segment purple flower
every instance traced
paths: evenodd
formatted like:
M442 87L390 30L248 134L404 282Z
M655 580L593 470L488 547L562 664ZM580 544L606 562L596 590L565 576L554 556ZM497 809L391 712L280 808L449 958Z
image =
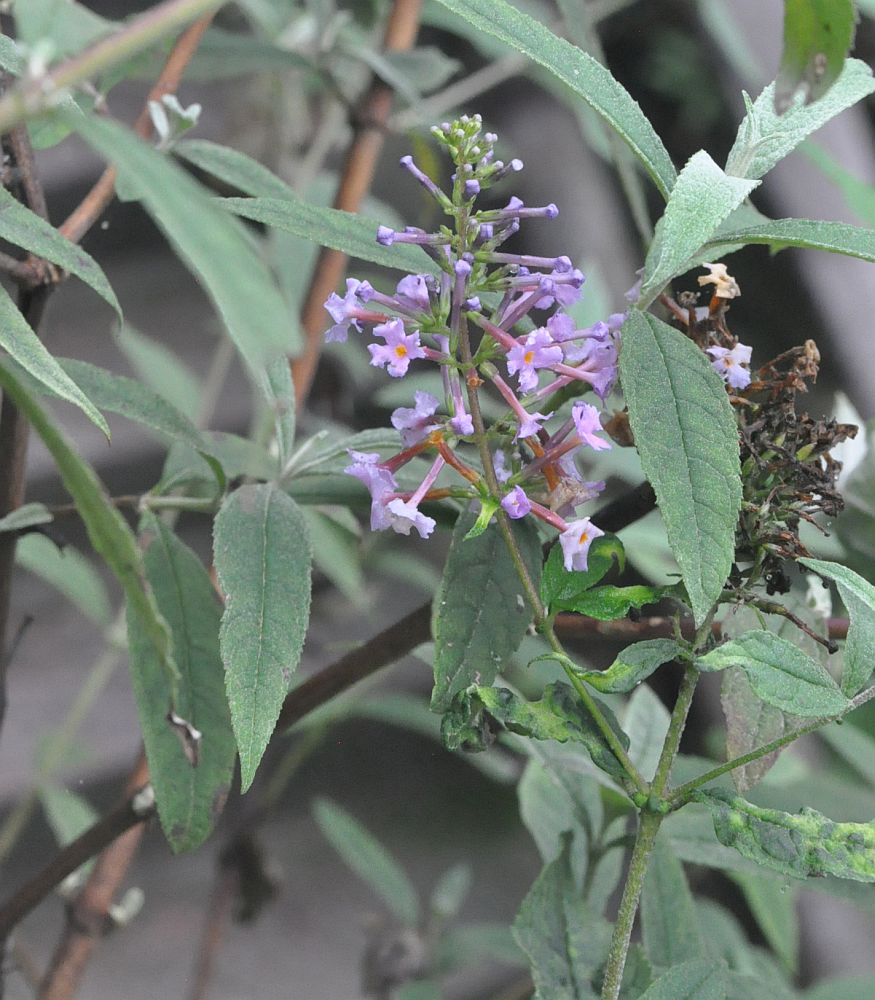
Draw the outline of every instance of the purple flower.
M449 423L455 433L460 436L470 435L474 433L473 421L471 415L466 412L463 409L450 419Z
M344 472L357 478L366 486L372 498L371 517L371 530L383 530L389 526L390 522L386 515L386 497L397 492L397 484L393 475L382 463L379 453L365 453L349 450L348 454L353 464L345 468Z
M510 518L515 519L519 519L527 515L531 510L531 502L524 491L520 486L516 486L504 496L501 502L501 506Z
M368 301L373 291L369 283L350 278L346 280L347 293L342 297L336 293L332 293L323 305L334 321L334 325L325 333L325 340L329 342L345 342L348 338L348 330L351 325L357 332L361 332L361 326L356 317L360 304Z
M385 508L389 526L396 532L406 535L410 534L411 529L415 528L422 538L427 538L432 532L436 524L435 520L422 514L412 500L404 501L399 498L395 498L388 503Z
M397 318L374 328L374 335L384 338L385 345L367 345L371 356L371 365L378 367L386 367L392 377L401 377L406 374L411 360L423 358L427 356L420 344L418 332L406 335L403 322Z
M494 452L493 459L494 469L497 481L503 484L511 477L511 471L506 468L506 457L503 449L498 449Z
M576 303L581 298L583 285L585 278L582 272L578 268L569 272L561 272L554 270L549 276L552 280L552 287L550 293L540 298L535 304L534 308L541 309L549 309L555 303L561 306L566 307Z
M429 312L431 308L428 286L425 275L406 275L396 286L396 297L401 305L414 311L423 312Z
M749 370L741 366L750 363L752 347L738 343L731 350L720 347L712 347L707 349L707 353L713 357L712 368L732 387L738 389L745 389L752 379Z
M391 423L401 434L403 444L408 448L425 439L432 430L439 426L439 422L432 419L439 405L439 401L429 393L417 390L415 394L415 406L411 408L398 408L391 414Z
M560 374L584 381L590 384L599 397L604 400L613 387L617 374L618 353L616 344L611 336L601 340L591 337L584 341L578 354L580 361L573 366L565 364L554 366L554 370Z
M564 554L564 566L567 571L586 571L588 563L588 553L593 541L605 533L593 524L589 518L585 518L568 523L566 530L562 532L559 539Z
M520 414L520 426L514 438L515 441L521 438L536 436L540 428L539 424L548 419L547 415L541 414L540 412L531 414L523 410Z
M562 348L555 344L549 332L544 328L538 328L528 335L522 343L518 343L507 352L507 370L512 374L519 373L519 386L521 391L528 392L536 388L538 381L536 370L556 364L563 360Z
M595 406L578 400L573 406L572 414L578 437L596 451L607 450L612 447L610 443L602 438L596 436L596 432L602 431L599 412Z

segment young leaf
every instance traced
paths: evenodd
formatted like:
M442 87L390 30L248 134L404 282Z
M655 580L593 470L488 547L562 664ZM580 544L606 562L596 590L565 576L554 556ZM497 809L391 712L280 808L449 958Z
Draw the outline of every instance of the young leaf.
M409 927L417 927L420 907L417 893L403 869L380 843L353 817L335 803L325 798L319 798L313 804L313 816L322 832L347 865L376 892L399 921Z
M841 686L843 692L848 698L858 693L867 683L875 666L873 655L875 648L875 587L851 569L834 562L806 558L799 560L801 564L818 574L834 581L850 616L850 625L844 650L843 668Z
M108 438L109 430L106 422L98 410L71 378L66 374L57 361L44 346L15 305L5 288L0 285L0 349L4 350L31 376L57 396L79 407Z
M676 966L661 976L640 996L639 1000L726 1000L726 981L727 973L724 964L711 961L698 959Z
M666 149L638 105L603 65L587 54L553 33L537 20L514 8L504 0L438 0L441 4L472 24L479 30L499 39L547 69L604 119L607 123L629 146L651 177L663 196L667 198L675 182L676 172Z
M300 199L289 197L284 199L262 198L223 198L217 203L237 215L341 251L353 257L372 262L385 267L418 273L437 273L437 268L420 248L404 244L385 247L375 241L379 224L362 216L335 209L312 205Z
M511 732L537 740L554 740L561 743L572 741L585 746L596 765L616 779L625 778L625 772L609 747L605 739L570 686L558 681L547 686L541 699L533 702L526 701L504 688L473 686L456 697L444 716L441 733L444 744L450 750L482 751L493 741L494 725L499 723ZM606 705L599 703L599 707L608 720L624 748L628 748L629 740Z
M655 639L641 641L626 648L605 671L581 671L579 676L593 687L604 693L628 693L649 676L660 666L685 654L686 649L673 639Z
M289 342L289 320L286 307L269 272L253 251L251 242L238 224L222 212L205 190L174 162L153 149L129 131L105 119L84 116L69 122L92 147L117 166L120 177L135 189L145 208L165 234L182 260L202 284L220 314L231 337L247 364L256 372L287 350Z
M745 672L737 667L730 667L724 672L721 690L721 703L726 723L726 748L727 760L741 756L780 737L785 731L785 717L784 712L760 699L755 692ZM774 764L780 754L779 749L732 771L732 776L736 789L742 793L755 786Z
M703 802L711 812L717 837L723 845L732 847L745 857L759 865L796 878L830 875L840 878L863 882L875 882L875 823L834 822L815 810L806 807L794 815L777 810L760 807L732 794L713 790L696 793L697 801Z
M744 670L753 689L762 700L784 711L803 717L827 716L843 712L850 704L825 668L789 642L769 631L755 630L727 642L696 660L696 665L700 670L711 671L737 666Z
M247 791L271 736L300 657L309 618L311 550L304 517L293 500L271 483L241 486L226 499L214 523L214 559L219 583L226 600L220 636L232 722L240 754L242 791Z
M35 256L46 259L79 278L105 300L121 319L121 307L103 271L90 255L60 234L53 226L21 203L4 188L0 188L0 238L25 249Z
M705 151L699 151L691 157L678 176L645 261L639 304L644 309L671 278L685 270L687 261L711 238L719 226L748 196L760 182L728 176Z
M24 390L8 369L0 361L0 386L26 417L53 457L65 487L74 501L95 552L103 558L122 586L126 599L129 613L137 615L163 669L173 678L179 677L173 657L171 639L166 623L161 616L151 590L146 581L142 560L134 534L120 513L110 502L94 471L75 451L47 414Z
M464 539L477 517L465 512L458 518L439 590L435 596L432 631L436 646L434 667L435 681L431 707L436 711L445 711L455 695L476 681L489 685L506 660L518 648L531 620L531 610L526 602L520 580L497 525L493 523L480 535L472 539ZM530 523L513 522L512 529L536 587L540 576L541 554L537 532Z
M631 608L637 608L660 601L668 588L639 585L621 587L606 585L587 590L577 595L573 601L555 601L552 607L567 610L571 610L595 619L607 621L625 617Z
M0 519L0 532L19 531L24 528L49 523L53 520L53 515L43 503L27 503L13 510L8 514Z
M868 229L837 222L793 218L770 221L757 226L743 228L730 232L726 231L706 244L705 249L713 257L722 257L748 244L767 244L773 253L789 247L798 247L842 254L875 263L875 229Z
M649 862L641 897L641 916L644 947L651 964L658 968L668 968L700 957L704 948L698 927L694 902L681 864L663 836L657 840Z
M220 606L208 574L199 558L159 519L148 513L142 520L145 568L160 611L170 627L180 678L176 694L175 712L203 735L198 742L196 766L191 763L179 737L166 718L172 695L170 683L136 614L129 615L128 628L132 681L161 825L174 852L190 850L200 845L212 830L223 807L233 776L236 748L224 688L224 676L219 650Z
M730 572L735 551L735 531L741 500L741 491L737 424L722 380L712 369L706 357L691 340L654 317L633 309L622 329L620 372L631 424L645 473L653 486L674 555L681 570L696 623L701 622L719 596Z
M840 74L853 41L856 19L853 0L785 0L784 43L781 64L775 86L774 104L778 115L787 110L798 93L802 92L806 104L819 99L831 89Z
M567 571L564 567L562 550L558 544L553 546L544 565L540 590L541 598L548 609L552 609L557 601L573 602L576 597L596 584L608 573L615 559L621 571L625 565L625 554L622 542L614 535L606 534L593 541L588 554L587 571Z
M596 1000L597 994L592 985L592 980L604 960L610 941L610 925L598 914L589 910L582 899L571 869L567 840L561 856L544 868L524 900L513 926L514 938L529 957L537 996L551 1000Z
M779 116L775 111L775 83L768 85L752 104L746 94L747 113L741 124L726 163L726 173L738 177L761 178L807 137L837 115L875 90L875 80L869 66L859 60L848 59L840 77L823 98L811 104L795 104Z
M31 532L18 540L15 556L17 564L39 577L62 594L88 618L103 629L112 621L112 609L106 586L93 564L75 548L69 545L61 548L47 536Z

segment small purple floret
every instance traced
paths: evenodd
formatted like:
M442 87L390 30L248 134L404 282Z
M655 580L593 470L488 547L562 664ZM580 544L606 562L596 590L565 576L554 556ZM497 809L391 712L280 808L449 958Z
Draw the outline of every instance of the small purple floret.
M751 378L750 370L741 366L749 364L752 353L752 347L738 342L732 349L717 347L708 348L707 352L713 358L712 367L724 380L731 388L744 389L750 384Z
M505 495L501 501L501 506L510 518L515 519L519 519L526 516L531 510L531 502L523 489L519 486L516 486Z
M559 538L564 558L564 566L567 571L586 571L588 567L588 553L593 541L597 538L603 536L604 532L592 523L588 517L569 523Z
M585 402L576 401L572 409L572 415L578 436L582 442L588 445L597 451L608 450L612 447L608 441L596 436L597 432L601 432L602 428L598 409L594 406Z
M383 345L372 344L367 346L371 356L371 365L378 367L386 367L389 374L394 377L401 377L406 374L411 360L425 358L426 354L420 344L418 332L406 334L402 320L396 319L374 327L374 334L383 338L387 342Z

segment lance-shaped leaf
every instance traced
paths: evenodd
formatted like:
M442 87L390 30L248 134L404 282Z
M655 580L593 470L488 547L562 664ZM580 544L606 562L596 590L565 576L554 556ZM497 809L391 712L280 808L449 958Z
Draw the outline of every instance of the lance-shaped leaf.
M654 639L641 641L630 646L621 652L612 664L604 671L593 670L580 672L579 676L593 687L604 693L628 693L649 676L661 665L684 655L688 655L687 648L672 639Z
M319 828L348 866L380 896L397 919L407 926L414 927L418 924L420 906L417 893L403 869L376 838L348 813L330 800L320 798L314 803L313 814Z
M56 396L77 406L109 437L109 429L100 412L79 387L65 372L39 339L16 306L6 290L0 285L0 349L6 352L30 375Z
M16 564L32 573L57 590L83 613L89 619L102 628L109 626L113 618L112 607L104 580L91 561L71 545L60 547L45 535L37 533L30 533L20 538L16 546Z
M658 968L668 968L697 958L703 953L703 945L697 920L694 901L681 864L665 837L659 837L649 861L641 897L641 913L644 948L652 965Z
M618 780L625 778L625 772L600 731L571 687L560 682L547 685L540 701L528 702L504 688L473 686L457 696L444 716L441 733L444 744L450 750L483 751L494 739L494 732L498 723L511 732L537 740L554 740L561 743L570 741L583 744L597 766ZM608 707L597 703L625 750L629 748L629 739Z
M706 805L711 812L716 834L721 843L736 850L746 858L762 866L796 878L830 875L840 878L863 882L875 882L875 823L835 822L813 809L803 808L797 815L757 806L737 796L718 790L696 793L696 799Z
M614 535L606 534L594 540L588 553L587 571L569 571L564 568L561 546L557 545L553 546L544 565L540 590L542 602L549 608L554 607L557 601L573 602L576 597L596 584L608 573L615 559L621 572L625 566L625 554L622 542Z
M725 1000L727 993L727 969L723 963L707 960L697 959L672 968L652 983L644 993L640 995L639 1000Z
M642 308L651 302L670 279L686 269L687 262L713 235L723 221L737 208L760 182L728 176L705 151L699 151L691 157L677 178L645 261L639 302Z
M338 250L351 256L387 267L416 273L426 272L437 273L437 267L418 247L402 244L387 247L375 242L379 223L348 212L310 204L298 198L281 200L274 198L224 198L218 203L228 210L240 216Z
M53 457L65 487L73 499L95 552L105 561L118 580L124 592L129 612L137 616L164 671L173 679L179 675L173 658L171 638L167 626L158 609L153 593L146 580L142 560L135 536L121 514L111 503L93 469L74 450L64 435L47 414L0 361L0 387L24 414Z
M631 424L645 474L653 486L675 559L680 567L696 623L700 623L720 595L734 560L736 524L741 501L741 489L737 424L723 383L694 342L656 318L633 309L623 327L619 367Z
M794 645L771 632L763 630L755 630L727 642L696 660L696 667L706 671L720 670L730 667L742 667L756 695L770 705L802 717L828 716L841 713L848 708L849 702L826 669Z
M233 775L236 747L224 687L224 675L219 650L220 605L207 572L199 558L160 520L148 513L142 521L145 568L159 608L170 628L180 677L176 692L175 713L198 731L196 764L192 765L177 731L166 720L172 696L171 687L136 613L129 616L128 629L132 680L160 821L173 851L193 850L208 837L224 805Z
M52 522L53 514L43 503L25 503L0 519L0 532L20 531L25 528Z
M201 390L200 382L191 369L178 355L165 344L132 328L129 324L124 324L117 333L116 344L141 381L159 393L192 421L196 419L200 408Z
M801 92L806 103L819 100L828 92L840 75L853 41L856 18L853 0L785 0L784 43L780 68L775 86L774 103L778 115L789 108L797 94Z
M670 588L637 585L622 587L606 585L582 592L571 601L555 601L552 607L567 610L572 610L584 615L600 620L607 621L625 617L632 608L639 608L659 601Z
M174 145L173 152L199 168L247 194L258 197L297 201L298 197L292 188L260 162L235 149L206 140L193 139L181 141Z
M301 654L309 617L311 554L305 519L294 501L273 484L243 485L226 499L214 523L214 560L225 603L220 639L231 716L241 760L241 783L243 791L248 789L272 733Z
M445 711L454 696L476 682L490 684L509 656L518 648L531 620L531 613L519 577L497 525L492 523L481 535L469 539L465 537L477 519L473 514L465 513L458 518L439 590L434 600L432 630L435 642L433 710ZM537 531L526 521L513 522L512 529L536 587L539 581L541 554Z
M728 760L741 756L782 736L785 729L785 712L759 699L745 672L737 667L730 667L723 675L721 691L721 703L726 723L726 752ZM734 770L732 776L735 786L740 793L755 786L775 763L781 751L776 750Z
M875 229L869 229L836 222L790 218L770 221L757 226L742 228L731 232L725 231L705 245L705 249L711 257L725 256L749 244L767 244L773 252L792 247L821 250L858 258L870 262L875 262Z
M799 561L816 573L835 582L850 617L850 624L844 651L844 664L841 683L842 692L849 697L858 693L866 684L875 668L875 587L852 570L837 563L807 558Z
M121 309L115 294L102 270L95 260L76 244L67 239L50 224L17 200L5 189L0 188L0 237L5 240L55 264L79 278L88 285L112 307L120 318Z
M822 99L808 105L796 104L779 116L774 107L775 83L768 85L753 103L745 93L747 112L739 128L736 139L726 163L726 172L737 177L761 178L806 138L838 114L875 90L875 79L869 66L857 59L848 59L837 82Z
M601 915L590 910L583 899L573 874L569 858L570 838L566 837L561 856L545 867L525 898L513 926L513 934L518 944L529 957L537 998L541 1000L596 1000L597 994L592 983L595 974L604 961L610 943L610 926Z
M94 148L117 167L120 177L131 188L210 297L243 359L256 373L285 351L290 341L287 309L273 279L240 226L217 206L213 198L177 164L152 148L129 131L111 122L94 117L69 118L69 123Z
M647 171L663 195L667 197L676 180L676 171L664 146L637 103L603 65L564 39L560 38L538 21L515 8L504 0L438 0L442 5L466 20L479 30L504 42L547 69L604 119L607 123L628 145Z

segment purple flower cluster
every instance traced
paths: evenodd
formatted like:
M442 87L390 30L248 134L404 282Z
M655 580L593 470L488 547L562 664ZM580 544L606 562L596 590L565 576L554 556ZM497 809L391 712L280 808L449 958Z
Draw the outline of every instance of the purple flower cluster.
M523 168L519 160L506 163L495 157L496 135L482 131L480 117L464 117L431 130L456 165L451 194L444 193L407 155L400 162L453 222L431 233L411 226L400 232L380 225L376 239L384 246L405 243L420 246L434 264L432 271L402 277L391 295L379 292L368 283L348 279L345 295L332 294L325 305L333 321L325 339L339 342L371 328L370 363L398 379L406 375L414 362L427 361L439 365L445 399L417 390L413 406L396 408L391 418L405 449L384 462L375 454L351 452L347 472L361 480L371 493L371 527L429 536L435 522L418 510L421 501L450 496L480 501L485 512L501 507L514 520L532 515L558 528L567 569L585 569L590 544L602 533L588 518L577 518L576 508L596 497L605 484L584 482L573 457L580 448L607 449L597 406L577 400L569 417L552 431L544 425L557 414L557 391L574 385L604 401L616 381L619 331L625 316L619 313L582 330L565 310L579 299L584 277L567 256L541 257L507 252L499 248L519 230L522 220L556 218L557 206L529 207L513 196L503 208L475 209L475 200L501 179ZM488 429L476 423L471 402L486 381L507 404L507 414ZM420 486L410 494L400 489L394 473L413 458L429 450L438 454ZM465 485L435 488L436 479L447 465L464 479Z

